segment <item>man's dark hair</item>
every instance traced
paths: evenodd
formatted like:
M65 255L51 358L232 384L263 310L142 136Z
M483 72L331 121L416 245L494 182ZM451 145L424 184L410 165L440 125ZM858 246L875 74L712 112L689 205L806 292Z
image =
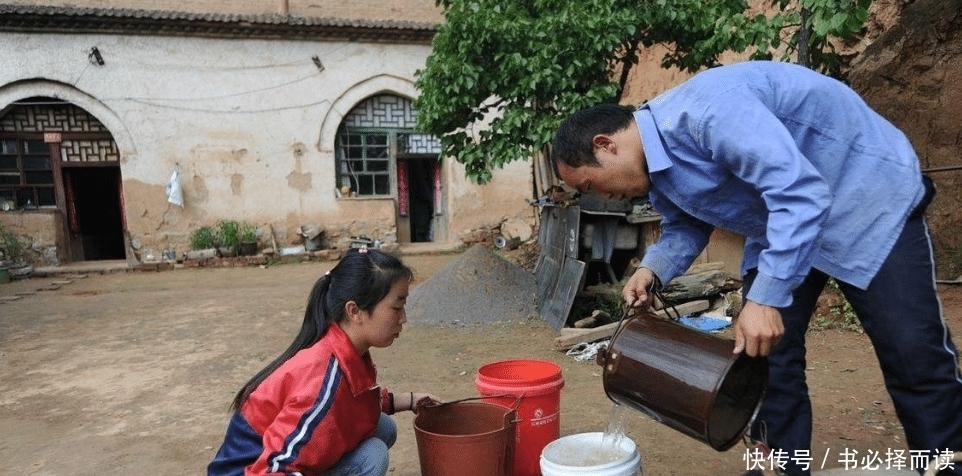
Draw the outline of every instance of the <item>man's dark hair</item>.
M635 108L628 106L607 103L595 106L575 112L563 121L554 135L552 142L551 160L554 170L557 176L559 164L564 164L569 167L576 168L587 165L598 165L599 163L594 155L593 137L598 134L612 134L627 127L631 124Z

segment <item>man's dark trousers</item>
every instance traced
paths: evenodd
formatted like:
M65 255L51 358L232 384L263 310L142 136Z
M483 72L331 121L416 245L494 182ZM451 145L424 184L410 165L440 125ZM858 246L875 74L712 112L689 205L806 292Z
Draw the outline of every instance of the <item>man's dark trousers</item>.
M894 248L866 291L842 282L838 283L847 300L851 303L875 349L886 385L906 434L909 449L941 452L947 449L962 451L962 375L959 370L958 352L945 325L936 286L931 242L923 212L927 203L923 202L908 220ZM773 448L780 449L789 458L783 471L790 475L809 475L810 471L799 468L796 450L809 450L812 431L812 411L805 379L805 335L816 301L829 277L813 268L804 282L793 294L793 305L780 309L786 332L769 356L770 370L769 385L761 408L752 426L751 439L765 442ZM845 448L832 448L828 461L835 466ZM748 272L744 282L744 292L746 296L757 271L753 269ZM811 454L811 469L819 470L824 455ZM939 475L962 475L962 463L956 463L953 470L941 471ZM884 461L886 450L901 450L901 447L875 449ZM906 468L913 462L907 450L904 454Z

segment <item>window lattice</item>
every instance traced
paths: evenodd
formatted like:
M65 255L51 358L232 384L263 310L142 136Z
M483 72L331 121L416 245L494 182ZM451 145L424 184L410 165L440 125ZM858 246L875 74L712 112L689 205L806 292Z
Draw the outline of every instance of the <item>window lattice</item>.
M97 119L79 107L68 105L57 106L41 105L30 105L26 106L18 106L0 119L0 131L5 132L108 132L105 126Z
M344 119L343 126L350 128L412 129L416 126L416 112L408 99L402 97L390 95L379 95L371 98L355 107Z
M431 134L421 133L403 133L397 135L398 153L425 154L441 154L441 146L440 139Z
M111 139L105 139L101 140L66 140L61 143L61 154L63 162L114 162L119 161L119 151L115 142Z

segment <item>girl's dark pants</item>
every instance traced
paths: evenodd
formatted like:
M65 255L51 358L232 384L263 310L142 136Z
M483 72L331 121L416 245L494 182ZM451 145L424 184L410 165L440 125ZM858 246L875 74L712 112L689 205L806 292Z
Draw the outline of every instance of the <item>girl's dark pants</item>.
M872 343L897 414L904 428L908 449L932 451L929 458L948 449L962 452L962 376L959 369L959 355L943 319L941 304L936 287L931 239L924 218L924 207L928 204L924 201L909 219L894 248L866 291L839 281L839 287L855 311ZM825 455L811 453L810 471L798 466L797 450L810 450L812 434L812 410L805 378L806 361L805 334L818 297L827 281L828 275L813 269L804 282L794 293L793 305L780 309L786 332L769 357L770 375L766 395L751 430L752 439L765 442L774 449L780 449L789 458L783 471L790 475L809 475L811 470L819 470ZM842 440L828 443L829 451L825 467L843 467L843 451L853 452ZM894 440L891 448L876 448L883 470L887 451L905 449ZM753 269L745 276L744 291L746 296L757 271ZM941 471L939 475L962 475L962 463L955 463L953 471ZM906 468L912 463L909 451L903 451ZM859 453L853 456L857 462L871 455Z

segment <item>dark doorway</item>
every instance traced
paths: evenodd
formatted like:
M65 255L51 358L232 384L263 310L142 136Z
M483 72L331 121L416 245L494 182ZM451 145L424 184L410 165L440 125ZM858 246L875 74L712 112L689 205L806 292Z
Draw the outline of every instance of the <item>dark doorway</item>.
M69 216L71 251L73 261L124 259L125 255L123 222L121 200L121 176L119 167L65 167L63 171Z
M434 235L434 204L435 198L434 175L437 164L436 159L418 158L420 159L407 159L408 198L410 222L410 242L432 242Z

